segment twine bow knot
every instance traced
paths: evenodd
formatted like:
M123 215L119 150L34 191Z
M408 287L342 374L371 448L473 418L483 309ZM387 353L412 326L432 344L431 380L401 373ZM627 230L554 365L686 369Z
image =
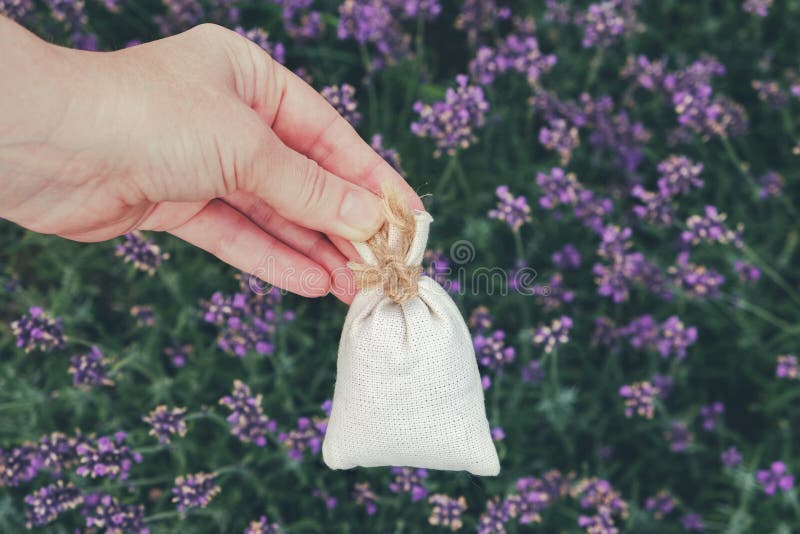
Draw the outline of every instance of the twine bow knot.
M383 204L386 221L381 228L367 243L375 257L377 264L373 265L351 262L347 264L354 272L356 284L359 289L380 288L387 297L398 303L406 302L418 295L418 280L422 272L421 265L409 265L406 261L408 253L416 231L416 220L413 212L401 194L394 188L383 186ZM390 243L390 225L392 229L392 243Z

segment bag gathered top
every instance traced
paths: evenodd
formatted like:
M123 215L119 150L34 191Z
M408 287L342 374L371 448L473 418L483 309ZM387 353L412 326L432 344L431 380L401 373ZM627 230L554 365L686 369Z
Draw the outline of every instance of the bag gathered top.
M322 449L324 462L332 469L347 469L355 467L402 466L443 470L464 470L476 475L498 475L500 466L485 412L483 391L471 337L459 309L444 289L430 277L422 276L421 262L426 248L431 217L427 212L413 212L399 192L384 188L384 204L387 221L378 233L365 243L353 243L362 259L362 264L351 264L359 290L346 317L340 342L333 404Z

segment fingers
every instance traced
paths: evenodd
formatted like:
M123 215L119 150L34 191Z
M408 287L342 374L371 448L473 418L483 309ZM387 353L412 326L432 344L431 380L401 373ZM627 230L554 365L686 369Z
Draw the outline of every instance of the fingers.
M213 254L221 260L241 270L255 275L273 285L303 296L314 297L323 296L330 291L330 277L327 271L317 263L275 238L267 234L254 223L237 210L220 200L213 200L187 222L169 231L174 235Z
M300 253L308 257L326 269L330 273L331 283L331 292L338 298L349 303L356 292L352 273L345 265L351 259L345 256L324 234L309 229L292 222L279 215L274 209L262 200L252 195L242 192L237 192L225 197L225 202L229 204L245 215L258 226L266 232L279 239ZM341 240L352 248L349 241L341 239Z
M282 216L306 227L357 241L366 240L377 232L384 220L380 199L366 189L344 180L322 168L317 162L287 147L275 134L258 120L258 125L252 125L249 131L243 129L239 135L251 135L253 142L243 144L248 147L245 151L233 150L234 156L244 158L236 166L239 170L241 187L266 201Z
M236 87L240 97L269 125L286 146L318 163L321 167L347 181L364 187L376 194L380 194L382 183L389 182L407 195L410 205L416 209L423 209L422 202L405 180L362 139L348 122L313 88L289 70L275 61L256 45L242 38L248 45L242 48L240 64L249 65L253 68L240 68Z

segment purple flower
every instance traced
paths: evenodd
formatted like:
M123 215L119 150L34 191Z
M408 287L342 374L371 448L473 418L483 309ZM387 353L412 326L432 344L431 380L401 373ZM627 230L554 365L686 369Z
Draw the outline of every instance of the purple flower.
M182 344L174 343L173 345L164 349L164 353L170 360L173 366L177 368L181 368L185 366L187 361L194 350L192 344Z
M674 356L680 360L686 357L686 349L697 341L697 328L692 326L686 327L682 321L676 316L670 316L661 326L660 338L655 342L662 357Z
M623 500L618 492L612 488L611 484L605 480L592 477L580 480L572 488L571 493L575 498L579 498L581 507L584 509L594 508L609 516L618 515L624 518L628 516L628 504Z
M658 60L652 61L644 55L640 55L635 57L629 56L621 74L625 78L633 78L642 87L649 91L654 91L660 88L663 84L666 72L664 61Z
M501 427L492 427L491 430L491 434L493 441L498 442L505 440L506 436L504 429Z
M705 528L703 520L701 515L697 513L688 513L681 518L681 522L683 527L685 531L689 532L694 531L698 532L702 532Z
M752 88L757 92L759 100L767 103L772 109L779 109L785 107L788 103L789 99L789 95L781 89L777 82L773 81L752 80Z
M536 176L536 182L542 191L542 195L539 201L541 207L548 210L553 209L561 205L573 205L577 203L578 193L583 189L582 185L578 182L574 173L565 173L563 169L556 167L551 169L550 173L539 172Z
M495 497L487 501L486 510L478 519L477 534L492 534L505 532L505 526L515 514L513 503L501 500L500 497Z
M363 482L359 483L355 483L353 494L353 497L357 504L364 507L369 516L375 515L377 511L377 495L371 490L369 482Z
M569 341L569 333L573 325L573 320L569 317L564 315L559 318L553 320L549 326L544 325L540 326L534 331L532 340L534 345L544 345L544 352L549 353L559 346Z
M675 285L685 291L688 296L702 299L705 298L715 298L719 296L719 290L725 280L724 276L719 273L701 265L696 265L689 262L687 253L681 253L678 257L676 265L669 267L668 272L671 275L672 281Z
M352 125L357 126L360 122L362 117L360 112L357 111L357 103L355 99L355 89L352 85L347 84L326 86L321 91L322 96L333 106L336 111Z
M668 515L672 512L678 503L677 499L670 494L668 490L660 490L655 496L647 497L645 504L645 510L652 512L655 519L659 520Z
M389 485L389 489L395 493L410 493L413 502L417 502L428 496L428 490L424 485L424 481L428 476L428 471L424 469L405 467L392 467L391 472L394 476L393 480Z
M688 218L686 222L688 229L681 234L681 238L685 244L697 245L702 242L715 242L723 244L733 244L738 248L742 247L741 235L743 230L743 225L739 224L736 231L729 229L725 223L727 217L726 214L718 212L717 208L709 205L705 207L704 216L694 215Z
M285 62L285 49L283 44L279 42L273 42L269 40L269 34L262 28L254 28L247 30L240 26L235 27L236 33L240 34L255 43L268 53L271 57L283 65Z
M86 518L86 526L91 529L105 530L106 534L120 534L124 533L149 534L149 530L144 521L144 507L140 505L131 505L120 503L112 495L90 494L85 496L82 513Z
M578 146L580 142L577 128L568 124L566 120L561 118L550 119L547 127L542 127L539 132L539 142L548 149L557 152L559 155L561 165L567 165L571 158L572 153Z
M36 477L43 462L37 447L33 444L27 443L7 451L0 450L0 487L15 487L22 483L27 482Z
M227 407L232 413L225 419L231 424L231 433L244 443L254 443L261 448L267 444L266 433L272 430L274 425L271 424L269 418L264 414L261 406L262 398L260 394L254 397L251 396L250 388L240 380L235 380L232 395L221 397L219 404Z
M670 444L670 450L674 452L685 452L694 439L693 433L689 432L688 427L685 423L678 421L671 421L666 433L666 437Z
M774 171L769 171L759 178L759 189L758 193L760 198L775 197L781 195L784 185L783 177L778 173Z
M580 515L578 518L578 526L586 529L587 534L618 534L619 532L609 511L604 508L600 508L596 514L590 516Z
M142 462L142 455L131 450L129 446L125 444L126 434L118 431L113 437L102 436L94 443L79 443L76 448L80 464L76 471L79 476L92 478L105 477L112 479L124 480L128 478L129 472L133 464Z
M171 409L164 405L159 405L146 416L142 419L151 426L150 435L157 437L160 443L170 443L171 436L176 435L183 437L187 431L187 426L184 417L187 408L177 407Z
M424 264L423 275L431 278L444 288L447 291L451 293L458 293L461 289L460 281L449 277L454 274L452 269L450 259L441 249L436 250L427 250L423 256Z
M428 520L429 524L436 526L446 527L453 531L459 530L463 526L463 522L461 518L462 514L467 508L466 500L462 495L456 499L444 494L434 494L429 497L428 502L432 504L432 510Z
M788 492L794 487L794 476L787 472L787 468L786 464L780 461L776 461L771 464L769 469L761 470L757 471L756 476L757 482L762 485L765 493L770 496L775 494L779 490L783 492Z
M508 186L502 185L497 187L496 194L499 199L496 209L490 210L488 214L490 218L500 220L506 222L515 233L523 224L531 221L530 208L525 197L523 196L514 197L510 192Z
M789 355L781 355L777 356L776 376L779 378L792 379L800 379L800 368L798 365L798 360L796 356L791 354Z
M26 508L26 528L31 529L35 527L47 525L52 522L63 512L75 509L82 504L83 500L80 490L71 483L65 483L61 479L56 482L41 488L25 497Z
M21 23L25 21L29 14L33 12L35 7L33 1L34 0L0 0L0 14Z
M624 398L625 410L626 417L631 418L634 414L648 419L652 419L654 415L654 400L660 391L648 381L643 381L621 386L619 390L619 395Z
M581 263L581 255L573 244L567 244L563 247L552 254L551 259L555 267L561 270L574 269L580 267Z
M606 317L600 317L595 318L595 326L590 343L594 346L604 346L616 348L618 345L618 341L620 334L613 321Z
M659 339L660 329L653 317L649 314L645 314L633 320L627 325L618 330L619 335L623 337L627 337L630 344L636 349L649 350L655 350Z
M674 384L674 380L668 376L655 373L651 377L651 381L654 387L658 389L658 393L657 395L659 399L664 400L668 397L672 389Z
M489 335L477 334L473 339L473 343L478 361L481 365L496 372L514 361L516 354L514 347L505 345L505 332L502 330L497 330Z
M371 44L379 53L381 57L372 60L370 67L374 70L379 68L386 64L394 64L399 60L410 55L410 36L405 33L400 25L399 20L404 13L400 2L385 2L381 0L346 0L339 5L339 21L337 33L339 40L353 39L361 45Z
M92 346L91 351L88 353L71 357L68 371L73 377L73 386L78 387L89 388L97 386L111 386L115 383L108 378L109 368L109 362L97 346Z
M418 101L414 104L413 109L418 115L418 120L411 124L411 132L418 137L433 139L436 143L434 157L440 157L444 152L452 156L460 149L466 149L477 141L475 130L483 126L485 121L485 115L489 108L482 89L477 86L469 85L467 76L459 74L456 78L456 87L447 89L444 101L436 101L431 106Z
M135 268L146 273L151 276L154 275L157 269L165 260L169 259L169 254L162 252L160 247L151 240L146 239L141 232L137 231L125 234L123 237L124 241L116 246L116 255L123 258L126 263L130 262Z
M722 416L725 411L724 403L717 401L712 404L701 406L700 410L700 414L702 421L702 425L705 430L710 431L714 430L718 424L722 423Z
M304 452L308 450L314 455L319 454L324 436L327 429L328 420L317 417L310 418L306 417L300 417L297 424L297 428L291 430L287 433L280 433L278 436L278 441L288 448L288 456L297 461L302 460Z
M524 24L518 24L516 31L505 38L498 47L496 60L500 72L512 70L526 77L528 83L535 86L542 74L550 72L557 62L556 56L552 54L544 54L540 51L537 38L533 35L533 28L526 28ZM573 131L565 124L563 133L568 137L574 134L575 139L571 141L565 140L557 144L565 147L572 143L577 147L577 130ZM540 143L547 145L540 137Z
M85 4L84 0L46 0L46 3L50 9L51 15L54 20L63 24L68 31L73 31L85 27L88 22L88 17L85 8Z
M699 188L703 187L704 183L699 177L703 170L703 164L694 162L684 156L673 155L660 162L657 168L660 174L658 182L658 188L661 195L671 198L680 194L688 194L692 188Z
M533 293L538 301L546 311L552 311L561 308L561 305L571 303L574 299L574 292L564 286L562 274L557 272L553 274L547 284L541 285L537 284L533 286Z
M154 16L154 20L159 29L161 35L166 36L181 32L199 23L205 16L205 11L200 0L162 0L166 10L166 14Z
M742 462L743 458L741 454L736 447L730 447L721 453L721 461L726 467L731 468L738 466Z
M383 136L380 134L374 134L371 140L370 146L374 150L401 175L405 174L402 168L399 152L392 148L385 148L383 145Z
M545 4L546 8L544 16L544 20L550 23L554 23L564 25L570 24L573 20L574 16L571 12L569 2L562 2L558 0L546 0Z
M489 310L486 306L478 306L473 311L469 320L469 325L472 330L478 333L484 333L490 329L492 325L492 317Z
M130 308L130 315L136 319L136 325L141 328L144 327L154 326L156 322L155 311L153 307L149 305L136 305Z
M324 29L321 12L310 9L315 0L273 0L275 4L279 5L282 9L282 17L285 29L287 33L291 38L301 40L316 40L322 37Z
M311 491L312 496L322 499L325 503L327 509L332 510L336 508L338 504L337 498L317 488L316 488Z
M670 226L674 221L674 208L672 203L669 198L657 193L645 190L642 186L637 184L631 190L631 195L641 201L642 205L637 205L633 207L633 211L636 216L649 223L660 226Z
M522 381L528 384L535 385L539 384L545 378L545 373L541 366L541 361L537 359L533 359L522 368L521 375Z
M177 477L172 490L173 495L172 502L176 504L177 508L181 515L184 515L187 510L194 508L205 508L209 503L222 489L217 485L215 474L201 472Z
M739 260L734 261L734 269L737 273L741 281L745 283L755 283L761 278L761 270L756 265Z
M63 325L60 318L52 318L39 307L29 307L29 314L25 314L19 319L11 323L12 332L16 337L16 346L22 348L27 353L37 350L47 352L57 349L63 349L67 338L63 332Z
M586 11L577 18L577 23L585 29L582 44L584 48L589 48L594 46L607 47L615 43L621 37L639 30L641 26L636 17L635 7L639 4L638 0L608 0L589 5Z
M498 6L495 0L465 0L461 5L459 13L455 21L455 27L460 30L466 31L469 43L473 45L478 41L480 34L488 32L495 28L498 22L509 18L511 14L510 8Z
M262 516L257 520L252 521L245 530L243 534L281 534L284 532L281 526L277 522L269 523L267 516Z
M89 438L78 433L76 436L68 436L59 432L54 432L48 435L43 435L40 439L37 448L37 455L42 468L50 470L53 475L57 476L75 466L79 461L79 457L76 449L79 444L91 444Z
M742 4L742 10L749 13L754 14L761 17L766 17L770 8L773 4L773 0L745 0Z
M508 499L513 504L520 523L524 525L541 522L541 512L561 496L558 487L560 479L560 473L552 470L542 478L527 477L516 480L516 489L518 494ZM550 483L555 481L555 485Z

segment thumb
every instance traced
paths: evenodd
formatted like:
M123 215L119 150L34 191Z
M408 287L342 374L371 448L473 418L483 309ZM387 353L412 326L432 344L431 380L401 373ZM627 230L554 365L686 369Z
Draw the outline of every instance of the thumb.
M341 237L353 241L365 241L377 232L384 220L381 200L368 190L345 180L327 171L315 161L286 146L281 140L252 110L254 119L253 150L242 155L249 160L238 168L245 169L242 186L246 190L261 198L271 206L282 216L305 227Z

